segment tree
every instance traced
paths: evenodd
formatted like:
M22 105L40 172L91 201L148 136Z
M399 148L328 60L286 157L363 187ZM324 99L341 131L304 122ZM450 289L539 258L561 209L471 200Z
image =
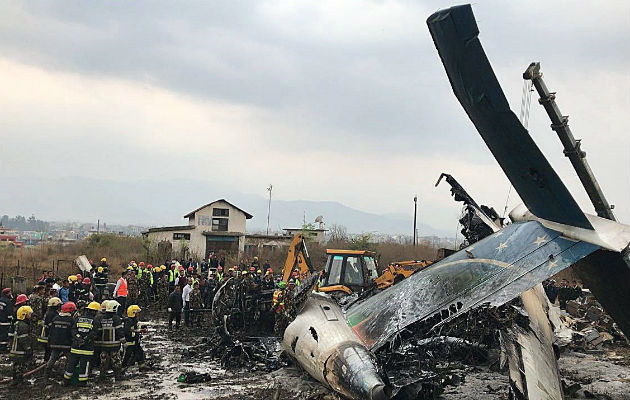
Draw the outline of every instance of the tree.
M348 240L348 236L346 226L334 224L330 226L328 233L329 237L329 241L334 242L344 242Z
M375 243L370 242L372 238L372 234L368 232L353 236L350 240L349 247L352 250L368 250L375 251Z

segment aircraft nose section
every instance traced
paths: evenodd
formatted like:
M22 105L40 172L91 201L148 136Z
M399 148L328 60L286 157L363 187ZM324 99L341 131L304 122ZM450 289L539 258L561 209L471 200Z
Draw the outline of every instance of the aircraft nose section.
M386 400L390 398L391 394L391 389L384 381L381 375L375 359L372 355L365 347L357 343L353 342L340 345L326 362L325 378L334 389L353 399Z

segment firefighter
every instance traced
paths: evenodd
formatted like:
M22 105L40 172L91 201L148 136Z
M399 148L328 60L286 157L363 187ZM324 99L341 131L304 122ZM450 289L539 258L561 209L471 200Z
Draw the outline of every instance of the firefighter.
M97 269L94 275L95 300L99 302L103 300L103 294L105 290L106 285L108 281L108 277L104 267L101 264Z
M122 369L120 354L120 344L125 342L124 328L122 318L117 314L120 304L114 300L105 300L105 311L100 319L99 328L96 342L100 348L100 379L104 378L109 368L113 369L115 378L120 378Z
M15 324L17 321L17 312L20 307L28 305L28 297L24 294L19 294L16 299L14 304L13 311L10 328L8 336L9 336L9 347L13 339L14 332L15 328Z
M263 289L266 290L274 289L275 285L274 276L272 271L267 270L264 277L262 285Z
M48 379L56 362L63 356L68 357L71 347L73 338L72 334L73 318L72 314L76 311L76 305L72 302L66 302L61 307L61 311L58 316L54 317L50 326L48 338L48 344L50 348L50 354L46 366L46 378Z
M30 320L34 310L29 306L21 306L16 313L17 320L14 327L12 343L10 347L10 357L13 362L12 373L13 371L13 384L20 383L23 379L23 374L28 371L29 366L32 364L33 356L32 338L30 333L31 329Z
M141 309L138 305L130 305L127 310L127 318L124 323L124 331L126 341L124 345L123 358L122 364L123 368L127 368L137 362L140 370L144 369L146 367L144 351L141 346L141 335L147 331L141 328L138 319L138 315Z
M61 306L61 300L57 297L51 297L48 301L47 306L48 304L47 310L44 316L42 325L41 326L39 336L37 340L44 348L44 361L48 360L50 354L49 339L50 327L53 320L58 314Z
M221 284L224 278L223 271L223 267L219 266L218 266L216 271L216 276L218 284Z
M9 339L9 332L12 324L13 314L13 300L12 293L10 288L4 288L0 296L0 353L8 351Z
M90 290L91 284L91 280L87 277L82 279L81 283L80 283L75 291L75 299L77 306L79 310L83 309L90 301L90 297L91 293Z
M72 343L65 369L64 378L67 384L72 377L78 364L79 370L78 380L81 384L85 384L88 380L89 364L94 354L94 342L99 330L98 321L95 317L100 309L100 304L96 302L90 302L82 314L74 318L71 329L72 335Z

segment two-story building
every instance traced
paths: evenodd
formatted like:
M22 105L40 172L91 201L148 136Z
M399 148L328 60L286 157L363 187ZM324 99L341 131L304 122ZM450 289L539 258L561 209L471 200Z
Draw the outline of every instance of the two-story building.
M172 251L177 252L185 248L191 256L207 258L209 254L213 252L238 253L243 251L245 246L246 221L254 216L224 199L220 199L205 205L188 213L183 217L188 219L188 225L152 228L142 234L153 243L162 246L170 242Z

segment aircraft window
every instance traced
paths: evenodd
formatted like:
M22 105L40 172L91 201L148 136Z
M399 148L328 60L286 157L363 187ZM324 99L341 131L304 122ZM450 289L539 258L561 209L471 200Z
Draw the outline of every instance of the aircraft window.
M346 285L352 285L363 286L363 277L361 264L359 258L354 256L350 257L350 256L346 258L345 277L344 281Z
M365 256L364 258L366 265L368 273L369 278L371 279L375 279L378 277L378 273L375 260L373 257Z
M332 261L330 267L327 283L327 285L336 285L340 283L341 275L341 269L343 258L342 256L334 256Z

